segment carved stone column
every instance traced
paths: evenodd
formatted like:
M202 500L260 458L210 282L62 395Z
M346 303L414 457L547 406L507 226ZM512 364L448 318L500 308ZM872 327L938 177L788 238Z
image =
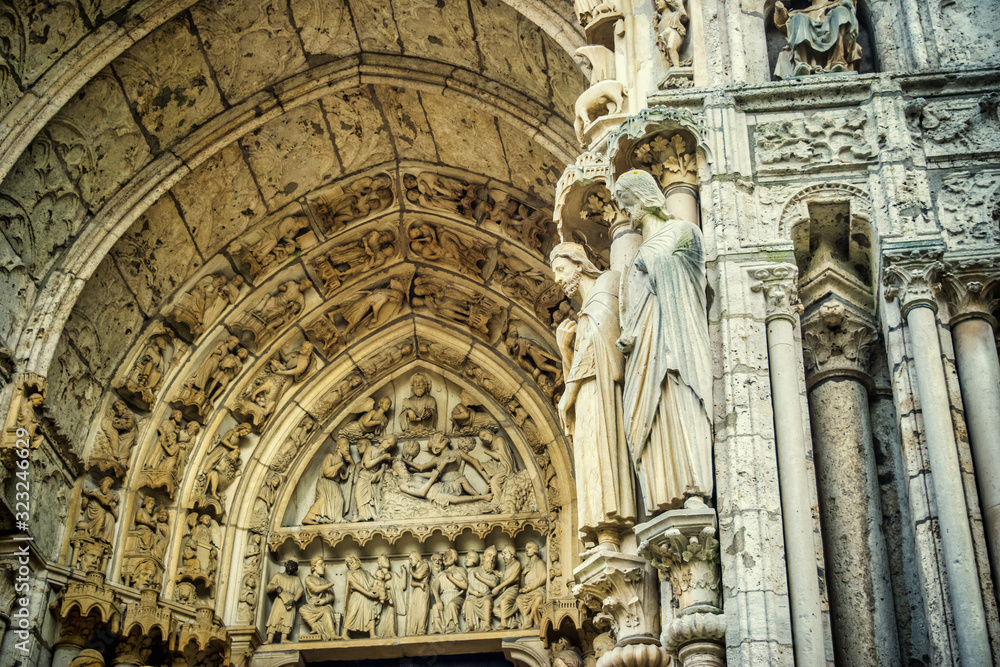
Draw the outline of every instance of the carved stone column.
M868 389L872 382L867 373L868 351L877 338L873 318L830 297L806 314L802 323L814 455L835 654L838 664L898 664L899 656L886 546L881 528L882 517L870 419Z
M887 300L898 299L908 332L916 379L916 385L939 520L942 547L962 665L984 665L992 662L985 616L965 498L938 331L934 290L941 264L939 251L915 248L886 253L884 260L884 293Z
M721 583L716 513L712 508L704 507L669 511L635 528L640 553L648 557L664 579L669 581L679 611L665 629L664 648L671 653L677 654L681 667L722 667L725 663L725 619L721 606Z
M600 549L573 571L579 584L574 587L573 594L594 610L608 614L617 640L615 648L603 655L598 663L598 667L666 667L670 659L659 643L658 585L656 573L645 558Z
M941 280L950 309L952 333L959 378L985 529L994 585L1000 591L1000 460L997 436L1000 431L1000 373L995 336L997 323L993 315L1000 286L1000 255L993 250L985 254L967 254L951 259Z
M768 353L785 545L795 660L797 665L825 665L826 659L811 505L810 481L807 467L801 406L801 393L794 328L799 316L796 295L797 268L791 264L774 264L748 270L751 277L755 282L750 289L765 296Z

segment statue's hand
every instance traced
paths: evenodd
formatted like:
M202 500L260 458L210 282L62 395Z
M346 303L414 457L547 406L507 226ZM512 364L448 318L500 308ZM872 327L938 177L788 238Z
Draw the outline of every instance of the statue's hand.
M616 346L622 353L629 354L634 350L635 342L635 337L631 336L621 336L616 342Z
M575 321L566 318L558 327L556 331L556 336L557 344L560 349L569 348L570 344L575 336L577 325Z

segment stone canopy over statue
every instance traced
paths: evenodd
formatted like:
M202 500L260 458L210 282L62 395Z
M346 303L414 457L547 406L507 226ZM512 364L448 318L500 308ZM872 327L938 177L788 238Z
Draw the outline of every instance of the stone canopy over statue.
M856 10L856 0L812 0L811 6L805 9L788 11L782 1L776 3L774 13L774 24L787 38L788 44L779 55L775 69L775 77L782 79L820 73L854 71L863 51L857 43L859 28Z
M620 349L628 355L623 392L626 437L633 458L647 512L653 514L711 497L713 489L712 451L713 439L709 410L712 384L711 358L706 308L706 278L701 231L695 223L674 218L666 211L666 200L653 177L645 171L631 171L618 178L613 193L616 202L628 215L634 229L641 230L644 238L624 276Z
M579 530L588 541L618 547L620 529L633 524L636 515L631 467L625 442L621 388L624 372L624 360L614 344L619 334L618 311L619 274L612 271L602 272L589 260L582 245L562 242L552 250L550 257L555 279L569 298L579 297L582 304L577 321L566 319L557 328L557 339L566 372L564 393L559 404L559 413L565 432L573 438L576 471L586 471L577 475L577 499Z

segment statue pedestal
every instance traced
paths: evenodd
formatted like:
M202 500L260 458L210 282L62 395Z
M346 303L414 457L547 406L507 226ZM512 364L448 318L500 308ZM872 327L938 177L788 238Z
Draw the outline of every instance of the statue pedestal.
M616 646L601 657L597 667L624 667L643 665L647 667L656 667L668 665L669 658L659 642L658 585L656 574L646 558L604 549L595 549L573 572L578 583L573 590L574 595L592 610L608 616L617 641Z
M668 511L645 523L635 527L639 550L671 585L673 597L679 611L669 622L665 621L664 648L677 656L682 667L725 665L725 619L721 607L721 585L716 511L712 508L703 507Z

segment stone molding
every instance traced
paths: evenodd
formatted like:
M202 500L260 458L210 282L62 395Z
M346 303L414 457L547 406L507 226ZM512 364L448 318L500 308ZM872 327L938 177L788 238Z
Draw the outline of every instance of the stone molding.
M749 268L748 272L753 282L750 287L751 291L764 294L766 309L766 319L769 323L772 319L786 319L795 324L801 312L801 306L798 302L797 289L798 268L793 264L786 264L782 263Z

